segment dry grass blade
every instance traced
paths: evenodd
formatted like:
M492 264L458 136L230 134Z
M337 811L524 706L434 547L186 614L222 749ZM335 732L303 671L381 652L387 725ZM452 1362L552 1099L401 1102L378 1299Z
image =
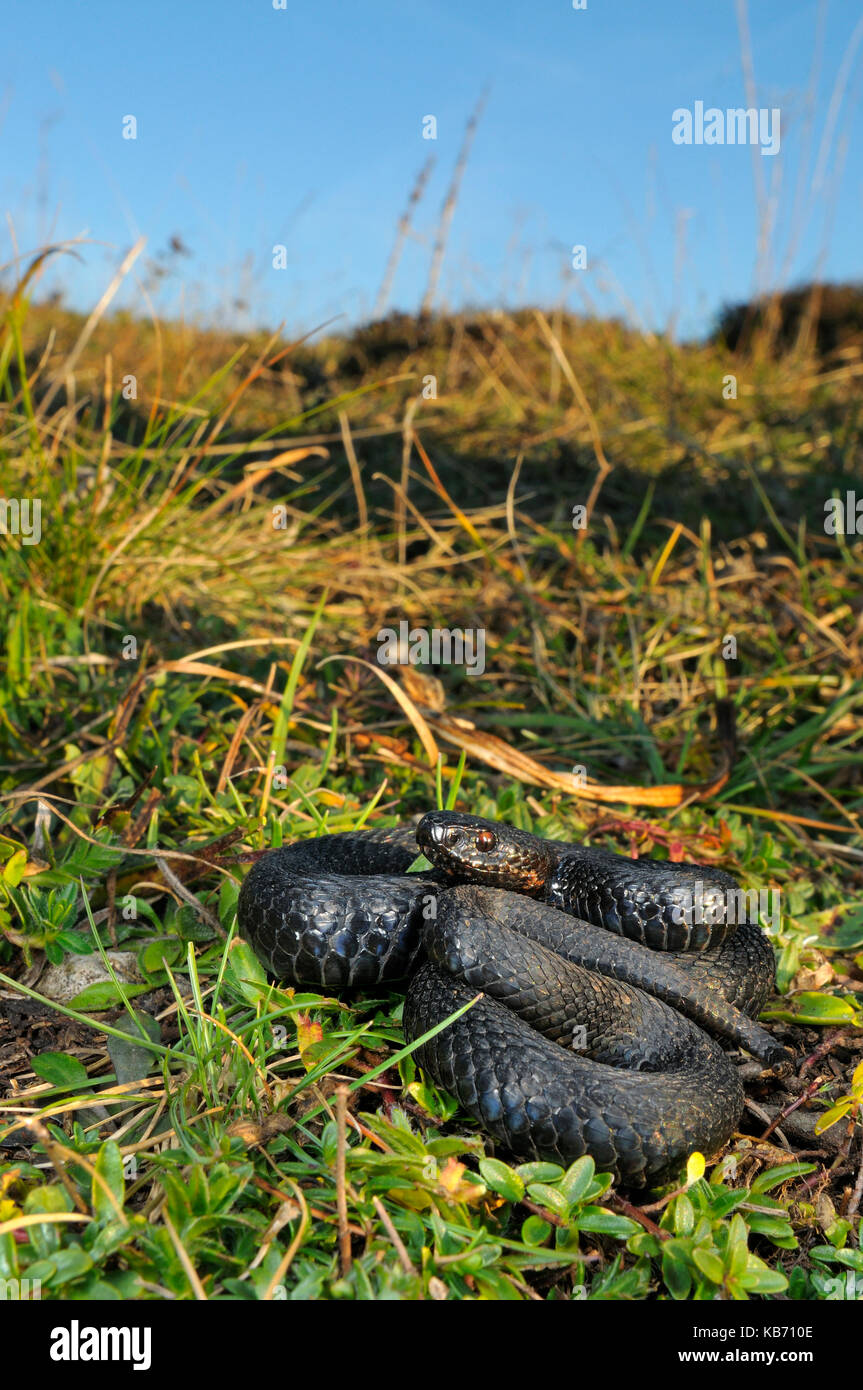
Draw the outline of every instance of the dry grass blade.
M390 294L396 271L409 230L413 214L421 199L435 162L435 157L431 154L424 164L412 189L404 212L399 220L395 240L384 273L373 314L374 320L383 317Z
M259 463L248 465L245 477L212 503L202 514L203 521L231 508L234 504L251 493L256 486L272 473L281 470L289 470L291 465L313 456L329 458L329 451L323 447L313 446L282 451L264 464ZM301 475L290 471L286 474L295 481L299 481Z
M74 346L41 402L36 416L44 418L66 378L73 373L80 357L97 326L117 292L122 282L146 244L146 237L140 237L127 253L96 306L86 321Z
M167 1212L163 1210L162 1219L168 1231L172 1243L185 1273L193 1290L196 1300L201 1301L207 1301L207 1295L199 1276L180 1237L174 1227Z
M727 783L731 768L730 764L723 766L711 780L701 784L671 783L648 787L640 785L604 785L589 781L585 782L575 775L549 769L495 735L479 730L470 721L439 714L429 717L429 724L443 740L461 749L491 768L523 783L564 791L583 801L602 803L623 803L627 805L670 809L690 802L710 799Z
M433 309L449 232L458 199L459 191L478 124L488 98L488 89L484 89L467 123L461 147L448 191L443 205L431 262L428 282L422 303L421 314L429 314Z
M0 1236L14 1233L23 1229L44 1223L87 1223L93 1220L91 1216L80 1213L64 1212L44 1212L16 1216L0 1224Z
M612 467L605 454L598 425L593 411L557 336L544 315L537 309L535 317L552 350L555 359L572 390L587 421L598 466L598 472L585 505L585 524L577 531L576 542L577 548L587 535L591 516L602 487Z

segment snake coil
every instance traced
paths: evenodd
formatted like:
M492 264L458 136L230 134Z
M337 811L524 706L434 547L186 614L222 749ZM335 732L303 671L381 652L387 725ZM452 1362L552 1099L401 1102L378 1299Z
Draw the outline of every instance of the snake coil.
M541 839L517 828L454 812L430 812L415 827L334 834L269 852L256 863L242 885L238 906L239 929L276 978L330 988L365 987L409 977L403 1027L410 1042L422 1037L466 1004L472 1006L416 1050L422 1068L512 1154L569 1163L584 1154L631 1187L661 1180L673 1173L693 1150L714 1153L730 1138L744 1102L737 1072L716 1039L744 1048L769 1065L786 1053L755 1020L773 986L774 960L770 943L756 924L736 922L740 904L734 879L710 867L625 858L602 850ZM434 867L431 873L407 874L420 849Z

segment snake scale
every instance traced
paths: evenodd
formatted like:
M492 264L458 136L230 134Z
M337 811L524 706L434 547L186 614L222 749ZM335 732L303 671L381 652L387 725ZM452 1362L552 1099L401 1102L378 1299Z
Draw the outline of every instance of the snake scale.
M416 827L328 835L270 851L257 861L243 883L238 902L239 929L275 978L330 988L371 986L408 977L403 1028L413 1042L475 999L472 1007L416 1050L421 1067L514 1156L569 1163L584 1154L632 1187L669 1179L692 1151L717 1152L734 1130L744 1102L739 1077L717 1039L745 1049L769 1066L786 1056L784 1049L755 1021L773 986L774 951L758 924L734 921L735 879L712 867L624 857L600 849L545 840L512 826L451 811L429 812ZM421 851L433 866L432 873L406 873Z

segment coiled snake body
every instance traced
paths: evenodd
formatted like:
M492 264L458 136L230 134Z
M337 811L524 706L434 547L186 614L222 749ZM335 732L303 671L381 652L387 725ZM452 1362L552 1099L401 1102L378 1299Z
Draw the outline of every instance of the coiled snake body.
M417 827L330 835L269 852L256 863L240 888L239 928L276 978L328 987L367 986L411 976L403 1015L406 1036L414 1041L481 993L471 1009L418 1049L422 1067L513 1154L568 1163L585 1153L632 1187L667 1177L696 1149L711 1154L727 1141L740 1115L743 1097L738 1075L715 1038L741 1046L769 1065L786 1053L754 1020L773 987L773 950L757 924L734 924L736 881L714 868L626 858L600 850L544 840L510 826L454 812L430 812ZM432 874L406 874L420 848L435 868Z

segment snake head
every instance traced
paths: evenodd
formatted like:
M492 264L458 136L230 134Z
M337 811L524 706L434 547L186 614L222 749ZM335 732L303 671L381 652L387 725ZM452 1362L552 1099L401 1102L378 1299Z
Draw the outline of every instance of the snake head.
M554 869L554 857L544 841L523 830L479 817L452 811L432 811L424 816L416 830L417 844L435 867L457 878L528 894L539 894L551 879Z

